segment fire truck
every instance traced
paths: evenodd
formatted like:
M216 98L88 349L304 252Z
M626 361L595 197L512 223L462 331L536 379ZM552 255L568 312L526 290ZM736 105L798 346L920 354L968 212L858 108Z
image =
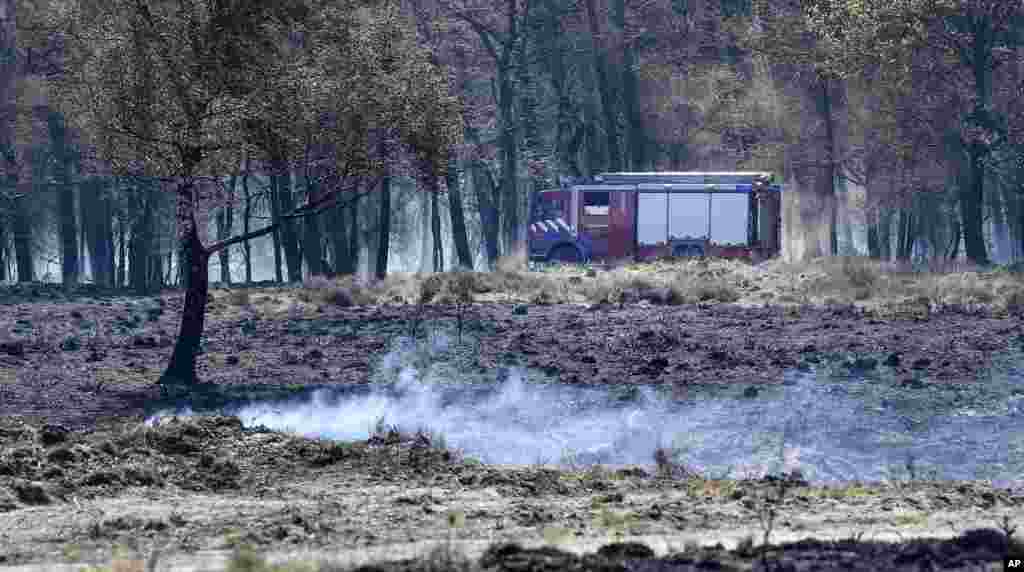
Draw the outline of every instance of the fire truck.
M654 173L625 172L601 174L590 179L561 179L560 188L537 192L531 198L528 237L529 253L532 260L555 262L607 262L630 258L637 261L663 257L714 257L741 258L757 261L776 256L780 249L781 209L781 186L774 183L772 174L764 172L676 172Z

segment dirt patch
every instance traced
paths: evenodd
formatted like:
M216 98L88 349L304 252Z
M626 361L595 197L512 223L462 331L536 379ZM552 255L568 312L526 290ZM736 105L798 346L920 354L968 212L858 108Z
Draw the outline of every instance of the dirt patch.
M394 560L414 543L461 547L485 569L519 570L529 560L537 570L637 570L672 563L682 570L699 569L702 561L716 561L721 570L761 569L759 562L792 563L798 570L820 569L821 563L875 563L876 569L910 569L926 561L965 566L1002 557L1009 549L1002 533L943 541L884 543L877 538L923 535L953 536L968 529L997 526L1000 515L1018 523L1024 492L995 489L984 484L922 482L867 486L815 487L791 478L780 496L780 480L736 481L660 477L639 468L562 471L542 467L506 468L467 463L418 435L384 434L359 443L334 443L245 428L233 416L171 419L154 426L129 423L108 428L67 432L58 444L42 445L43 427L5 418L2 427L6 438L0 451L0 499L5 499L0 517L0 565L25 567L35 563L103 562L126 550L145 555L159 548L166 564L210 551L226 555L241 547L273 553L304 551L308 554L357 555L381 547L386 560ZM592 550L621 541L640 543L603 549L601 554L579 557L580 547ZM798 544L761 546L767 529L770 542L815 538ZM378 569L417 569L407 562ZM769 528L760 517L769 509L773 517Z
M658 475L638 468L569 472L543 467L495 467L466 462L418 436L382 435L361 443L341 444L246 428L232 417L170 420L151 427L139 422L161 392L155 382L171 350L181 306L180 293L143 298L91 294L66 297L41 286L24 295L5 295L0 355L0 565L23 566L70 562L107 562L121 548L147 555L156 547L179 569L208 551L222 556L243 545L272 553L346 554L352 563L367 553L394 559L402 546L431 548L452 542L494 569L664 570L698 569L700 560L714 559L722 569L744 570L792 557L793 570L823 569L845 561L895 570L930 562L958 570L991 556L992 538L888 545L874 541L918 536L953 537L973 528L993 527L1002 516L1019 525L1024 494L977 483L909 483L831 488L800 486L773 504L773 481L718 481L690 475ZM999 352L1020 351L1024 334L1019 318L965 308L890 316L851 306L762 307L709 303L668 306L646 304L546 305L517 304L341 306L301 300L294 289L251 289L246 298L214 290L198 367L203 380L219 386L254 385L282 391L312 383L364 384L393 340L443 323L450 331L460 315L477 348L471 366L490 371L513 363L537 368L564 382L667 384L681 391L695 383L776 383L786 369L830 367L885 372L888 382L908 385L973 380ZM605 544L625 539L654 547L661 564L630 550L589 557ZM760 551L766 506L775 506L772 543L812 538L819 541ZM723 549L681 549L687 541ZM526 548L501 548L510 541Z
M498 325L481 346L481 360L486 368L501 364L504 355L525 356L526 365L557 375L560 381L598 383L667 383L680 388L697 383L778 383L787 369L811 369L831 365L851 371L883 372L900 384L926 378L930 381L971 381L984 372L997 352L1019 351L1024 343L1022 323L1015 319L947 312L926 318L880 318L850 307L796 309L741 307L721 304L709 306L605 306L589 309L567 305L530 307L528 316L517 316L505 308L490 306L477 309L486 320Z
M1024 327L1019 319L980 310L949 310L922 315L886 316L852 306L754 307L725 304L658 306L649 304L547 305L480 303L469 306L402 304L344 307L302 302L295 288L248 289L249 305L233 305L231 292L213 291L198 367L202 380L222 387L240 384L282 388L311 384L364 384L395 336L420 334L438 325L453 333L457 325L479 342L472 367L490 369L514 363L535 368L563 382L661 384L680 389L700 383L778 383L784 370L830 368L884 373L890 381L914 388L929 383L972 381L990 365L993 356L1024 349ZM170 293L159 297L51 297L29 302L16 297L0 319L0 331L7 335L0 347L0 415L87 428L106 418L140 416L162 393L156 382L171 350L180 315L181 297Z

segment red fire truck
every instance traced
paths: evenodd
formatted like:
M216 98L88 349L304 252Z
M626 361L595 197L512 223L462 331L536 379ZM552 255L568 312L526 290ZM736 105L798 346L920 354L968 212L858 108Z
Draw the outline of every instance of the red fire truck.
M532 197L528 236L530 259L559 262L606 261L630 258L637 260L673 256L710 256L760 260L777 255L780 247L781 186L773 182L772 174L763 172L667 172L663 173L605 173L588 180L562 179L560 188L540 192Z

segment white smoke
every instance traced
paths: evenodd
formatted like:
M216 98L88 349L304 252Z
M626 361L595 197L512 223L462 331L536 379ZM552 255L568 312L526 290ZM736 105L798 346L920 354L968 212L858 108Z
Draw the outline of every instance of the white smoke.
M251 405L235 412L245 425L261 425L275 429L288 429L304 435L347 440L365 439L378 421L410 431L421 429L443 434L448 443L487 463L510 464L557 463L572 455L605 462L648 463L657 443L658 431L648 420L647 403L640 402L624 407L586 409L585 404L600 401L607 393L594 389L570 389L551 384L529 384L521 370L512 369L500 385L470 387L446 386L438 380L426 379L415 369L407 366L400 369L395 383L360 395L338 396L336 390L325 388L314 391L306 402L284 405Z
M1013 396L1024 389L1020 372L965 387L962 391L905 389L890 382L853 377L831 379L808 372L787 372L781 384L763 388L756 397L743 396L744 387L724 386L691 387L685 399L673 399L651 387L618 387L575 385L552 382L535 373L515 368L475 375L458 372L444 357L451 344L445 336L433 335L425 344L398 338L392 350L381 359L372 384L322 387L289 401L256 403L230 409L246 425L293 431L306 436L350 440L366 439L380 420L408 432L423 429L445 436L446 443L483 462L497 464L563 464L652 465L655 448L665 446L676 452L676 461L707 476L752 477L797 469L813 481L884 480L909 477L908 470L920 477L1016 479L1024 465L1024 446L1010 444L1007 436L1024 434L1024 417Z

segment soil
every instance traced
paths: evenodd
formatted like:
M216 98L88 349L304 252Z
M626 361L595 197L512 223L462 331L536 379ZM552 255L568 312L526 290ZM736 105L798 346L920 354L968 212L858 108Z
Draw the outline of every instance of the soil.
M163 392L155 382L171 350L181 307L180 293L131 298L87 289L66 297L58 288L33 285L8 288L1 297L0 381L0 569L50 570L60 563L107 563L118 550L147 556L159 547L160 569L212 569L245 545L280 559L296 555L355 564L417 556L448 545L492 570L823 570L841 566L857 570L973 569L1002 560L1009 548L1005 534L990 530L1005 516L1009 525L1023 523L1024 491L994 488L982 482L915 482L814 487L796 478L734 481L639 468L562 471L547 467L488 467L436 449L414 436L377 437L361 443L341 444L242 427L235 417L209 417L164 421L154 427L140 423ZM895 383L914 385L977 380L994 355L1022 348L1022 321L967 312L881 318L845 307L785 309L728 306L521 306L495 303L475 305L465 312L466 332L479 342L478 366L486 370L513 363L538 368L564 382L670 384L681 389L696 383L777 383L786 369L832 367L883 372ZM454 323L457 309L431 306L337 307L300 303L291 289L254 290L249 305L233 305L223 289L213 293L198 370L203 381L222 387L363 383L394 337L432 322ZM761 547L771 512L770 546ZM413 569L399 562L376 569Z

